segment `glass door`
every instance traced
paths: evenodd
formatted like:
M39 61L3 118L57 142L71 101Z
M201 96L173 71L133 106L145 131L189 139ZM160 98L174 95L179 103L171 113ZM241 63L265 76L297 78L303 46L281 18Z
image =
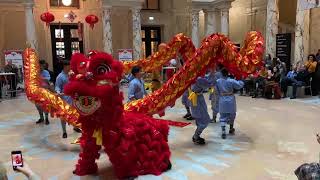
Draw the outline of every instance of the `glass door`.
M144 26L140 29L142 29L142 53L143 57L141 58L146 58L153 54L153 53L157 52L158 48L158 46L161 42L161 27L155 26Z

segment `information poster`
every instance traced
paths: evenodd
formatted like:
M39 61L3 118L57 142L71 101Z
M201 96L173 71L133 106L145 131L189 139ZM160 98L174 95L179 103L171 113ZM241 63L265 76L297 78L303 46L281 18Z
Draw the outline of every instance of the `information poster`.
M281 61L286 63L287 68L290 68L291 60L291 38L292 34L290 33L286 33L288 34L277 34L276 37L276 57L278 57Z
M12 65L13 63L18 69L18 76L17 74L18 82L18 86L22 86L22 88L24 84L23 75L23 51L21 50L6 50L4 51L5 59L5 64L9 63L8 62L8 61L12 61Z
M118 56L119 60L124 61L132 61L133 59L133 50L131 49L119 49L118 52Z

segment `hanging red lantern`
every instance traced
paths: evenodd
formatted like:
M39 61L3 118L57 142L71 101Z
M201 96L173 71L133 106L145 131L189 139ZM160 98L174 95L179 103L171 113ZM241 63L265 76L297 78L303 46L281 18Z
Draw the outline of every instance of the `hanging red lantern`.
M49 25L49 24L55 20L55 18L53 14L49 12L44 12L46 13L42 13L40 16L40 19L44 22L45 22L48 27Z
M89 24L91 25L89 26L93 29L95 24L99 21L99 18L95 15L88 15L85 19L85 21Z

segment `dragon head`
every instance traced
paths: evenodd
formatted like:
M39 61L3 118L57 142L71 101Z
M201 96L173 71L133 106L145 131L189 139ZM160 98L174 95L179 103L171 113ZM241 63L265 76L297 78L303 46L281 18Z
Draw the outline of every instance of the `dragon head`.
M117 100L122 103L122 95L119 91L119 82L121 79L123 71L123 66L121 62L113 59L111 55L102 52L90 51L88 58L84 55L79 53L72 56L70 66L71 64L71 70L69 73L69 82L64 88L64 93L72 97L74 105L80 113L82 115L88 116L94 113L101 107L105 106L112 107L114 101Z

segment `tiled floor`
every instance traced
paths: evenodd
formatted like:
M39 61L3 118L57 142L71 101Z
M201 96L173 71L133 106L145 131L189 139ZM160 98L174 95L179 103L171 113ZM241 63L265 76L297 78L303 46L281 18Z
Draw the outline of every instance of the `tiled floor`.
M254 99L247 97L237 97L238 103L238 114L236 122L236 135L225 140L220 139L220 128L218 124L212 124L203 132L208 144L202 147L196 146L190 140L196 126L192 125L182 128L171 127L169 140L172 153L173 169L158 177L152 176L143 176L138 179L165 180L210 180L214 179L221 180L287 180L296 179L293 173L296 167L305 162L319 161L319 145L316 141L315 134L320 130L319 107L320 103L318 98L290 100L289 99L279 100ZM43 179L55 180L60 179L115 179L106 156L102 156L98 162L100 169L99 177L88 176L80 178L72 175L72 171L79 151L79 146L70 144L79 134L72 132L72 127L68 128L69 138L65 140L61 138L60 122L56 119L52 119L49 126L34 124L38 118L35 107L23 97L13 100L7 100L0 103L0 160L6 163L8 171L9 179L24 179L21 175L14 173L11 168L10 155L11 150L22 150L24 158L36 173ZM183 121L182 117L185 113L179 99L175 107L167 110L165 119Z

